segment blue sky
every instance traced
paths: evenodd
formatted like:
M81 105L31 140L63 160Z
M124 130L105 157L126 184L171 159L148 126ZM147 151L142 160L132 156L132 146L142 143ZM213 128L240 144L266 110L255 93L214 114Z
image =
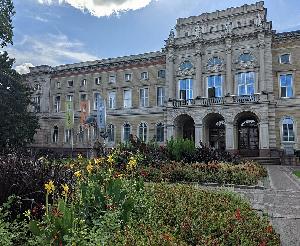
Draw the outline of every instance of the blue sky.
M170 29L175 26L177 18L198 15L204 12L209 12L256 2L257 1L233 0L133 0L14 0L16 14L13 20L14 28L14 45L7 48L10 55L16 58L16 66L23 65L17 68L23 68L31 64L35 66L43 64L57 65L104 58L121 56L159 50L164 46L164 41L168 36ZM279 32L300 29L300 0L266 0L265 5L268 9L268 19L273 21L273 28Z

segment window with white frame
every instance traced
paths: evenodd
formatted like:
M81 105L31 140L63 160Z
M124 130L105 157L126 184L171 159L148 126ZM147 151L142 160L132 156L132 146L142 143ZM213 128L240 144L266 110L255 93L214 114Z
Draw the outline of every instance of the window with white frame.
M61 88L61 84L58 80L56 83L56 88L59 89Z
M291 63L290 58L290 54L283 54L279 56L279 62L282 64L290 64Z
M141 88L140 91L140 107L148 107L149 105L149 89L147 88Z
M116 83L116 75L109 75L109 83Z
M85 87L87 83L87 80L86 79L82 79L81 82L81 87Z
M165 94L165 88L163 87L157 87L157 106L164 106Z
M124 100L123 98L124 104L124 108L131 108L132 104L132 94L130 89L125 89L124 92Z
M142 72L141 75L141 80L147 80L148 78L148 72Z
M124 142L128 142L130 138L131 131L131 127L129 123L125 123L127 124L124 124L123 129L123 140Z
M282 74L279 76L280 84L280 96L286 98L292 97L293 95L293 78L292 74Z
M72 103L66 104L68 108L65 109L68 110L72 110L73 104L72 106L73 99L73 95L67 95L66 98L66 102L70 102Z
M253 95L255 90L255 73L253 72L242 72L244 73L239 73L237 74L238 94L239 96L246 95Z
M71 143L72 141L72 130L70 129L65 129L65 143Z
M101 83L101 77L97 77L96 79L95 77L95 83L96 85L100 85Z
M184 79L179 81L179 98L185 100L193 99L193 80L191 79Z
M164 127L163 123L158 123L156 126L156 141L159 142L164 142Z
M138 134L139 138L142 142L146 142L147 140L147 124L143 122L141 124L140 122Z
M108 93L108 108L111 109L115 109L116 107L116 92L114 91L112 91Z
M93 103L94 109L95 110L97 110L98 107L100 102L100 93L96 92L97 93L94 93Z
M294 122L291 117L287 117L283 119L282 124L282 140L286 142L291 142L295 141L294 124Z
M166 77L166 73L165 69L162 69L158 71L158 78L165 78Z
M40 112L40 96L34 96L33 98L33 102L34 110L36 113Z
M216 97L222 97L222 75L210 75L212 76L208 76L207 82L208 80L208 87L207 85L208 91L208 96L209 98Z
M59 131L58 126L54 126L53 129L52 137L52 141L53 143L57 143L58 141L58 137Z
M80 101L86 101L87 99L87 94L80 94Z
M125 78L125 82L128 82L132 80L132 74L130 73L125 73L124 80Z
M68 87L73 87L74 81L72 80L70 80L66 83L68 83Z
M108 142L114 142L115 128L113 124L109 124L107 127L108 138Z
M60 96L56 96L54 99L54 112L60 112L61 99Z

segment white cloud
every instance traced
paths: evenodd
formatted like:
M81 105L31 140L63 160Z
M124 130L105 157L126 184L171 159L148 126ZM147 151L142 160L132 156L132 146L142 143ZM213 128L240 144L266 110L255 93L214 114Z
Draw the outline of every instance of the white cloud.
M22 64L26 63L30 63L34 65L40 65L44 64L54 66L62 64L70 63L79 62L98 59L99 58L84 51L84 44L76 40L75 41L71 40L66 36L62 34L59 35L47 34L48 35L37 37L25 35L22 40L18 42L14 42L14 45L7 48L7 52L8 52L10 56L16 59L16 67Z
M130 10L136 10L147 6L153 0L39 0L37 1L41 4L49 4L47 5L56 4L68 4L75 8L79 9L83 11L87 11L89 12L93 15L97 17L105 16L109 16L115 14L117 15L123 12Z
M23 63L23 64L16 66L15 69L19 74L25 74L30 72L30 68L29 70L30 67L34 67L33 64L29 63Z

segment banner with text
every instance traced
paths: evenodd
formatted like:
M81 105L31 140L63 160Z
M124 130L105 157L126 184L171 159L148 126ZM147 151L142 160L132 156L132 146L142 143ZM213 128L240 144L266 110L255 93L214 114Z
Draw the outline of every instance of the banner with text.
M81 101L80 104L80 124L84 125L87 118L89 114L90 109L89 108L89 101Z
M74 122L74 117L73 106L73 102L69 101L68 100L65 104L65 125L67 129L69 129L73 128Z

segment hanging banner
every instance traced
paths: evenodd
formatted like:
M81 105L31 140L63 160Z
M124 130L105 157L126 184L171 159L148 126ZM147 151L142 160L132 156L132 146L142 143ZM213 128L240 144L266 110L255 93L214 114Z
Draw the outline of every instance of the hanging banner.
M87 118L89 114L89 101L81 101L80 104L80 124L83 125L84 125Z
M100 97L102 96L98 95L97 98L97 125L99 129L105 129L106 125L106 109L105 100Z
M65 125L67 129L69 129L73 128L74 122L74 117L73 106L73 102L69 101L68 100L65 104Z

